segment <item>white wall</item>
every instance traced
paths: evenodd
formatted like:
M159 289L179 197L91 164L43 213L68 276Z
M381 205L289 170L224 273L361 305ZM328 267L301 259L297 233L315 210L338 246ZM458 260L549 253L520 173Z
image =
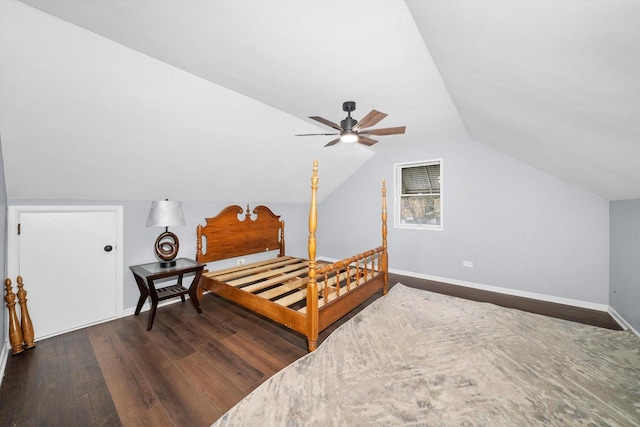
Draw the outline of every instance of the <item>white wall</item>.
M471 140L458 140L427 144L414 149L379 142L376 156L322 203L318 230L319 254L339 258L379 244L380 181L386 178L388 190L390 269L439 278L457 283L501 288L509 292L606 310L609 296L609 248L608 235L609 205L608 201L533 168ZM394 163L426 160L442 159L443 215L443 231L418 231L393 228ZM463 260L473 261L473 268L463 267ZM363 236L363 230L370 230L371 235Z
M2 145L0 140L0 244L0 271L2 275L2 296L4 297L5 293L4 280L6 276L6 264L7 260L6 249L7 205L7 199L4 162L2 152ZM1 376L4 371L4 365L6 361L6 353L2 351L8 339L8 324L6 323L8 318L8 311L2 298L3 304L2 314L0 317L0 353L0 381L1 383ZM15 283L13 278L12 282Z
M615 201L610 203L610 214L611 218L610 235L611 246L610 255L610 306L616 313L624 318L627 323L637 331L640 331L640 200L633 200Z

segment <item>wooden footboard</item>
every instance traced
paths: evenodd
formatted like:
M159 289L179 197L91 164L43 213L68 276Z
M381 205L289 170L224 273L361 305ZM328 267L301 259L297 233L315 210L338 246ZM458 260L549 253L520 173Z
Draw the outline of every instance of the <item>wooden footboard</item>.
M319 313L318 330L322 331L381 289L386 295L388 287L388 276L386 271L383 267L383 259L386 253L385 248L382 246L357 255L322 267L317 270L317 277L319 288L318 315Z

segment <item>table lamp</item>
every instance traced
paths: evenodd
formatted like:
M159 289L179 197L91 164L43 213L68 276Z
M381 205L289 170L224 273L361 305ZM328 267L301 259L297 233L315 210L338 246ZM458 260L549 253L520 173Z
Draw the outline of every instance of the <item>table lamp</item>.
M154 226L165 227L165 232L159 235L155 243L155 249L156 255L161 261L161 267L172 267L176 265L175 259L179 249L179 241L175 234L168 231L168 227L172 226L185 225L185 221L181 202L175 201L169 201L168 199L161 201L153 201L146 224L147 227Z

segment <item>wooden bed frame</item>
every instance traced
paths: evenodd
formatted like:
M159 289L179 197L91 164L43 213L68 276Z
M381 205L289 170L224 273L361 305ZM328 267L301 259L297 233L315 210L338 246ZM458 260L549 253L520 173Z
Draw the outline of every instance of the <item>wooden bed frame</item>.
M307 336L309 352L315 350L319 333L381 289L384 296L388 290L387 224L386 187L382 182L382 246L330 264L316 262L316 241L317 215L316 196L318 185L318 162L314 161L311 183L312 192L309 217L308 260L285 256L284 222L267 207L258 205L253 211L257 218L251 220L248 205L243 221L237 217L243 213L243 208L236 205L225 208L215 217L206 219L206 226L197 226L197 261L204 263L267 251L278 250L278 256L274 259L204 273L199 283L198 297L202 298L203 293L207 290Z

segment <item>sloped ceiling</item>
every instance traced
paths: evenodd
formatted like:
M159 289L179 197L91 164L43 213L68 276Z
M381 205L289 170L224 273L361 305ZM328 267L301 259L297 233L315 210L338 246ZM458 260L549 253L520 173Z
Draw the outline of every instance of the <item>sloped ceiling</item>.
M380 144L401 147L468 136L609 199L640 198L640 108L638 23L640 3L629 1L405 1L169 0L146 1L0 0L0 131L9 199L67 199L146 200L159 198L261 202L307 202L311 161L320 160L321 200L375 154ZM296 133L327 132L307 116L319 115L336 122L345 117L340 105L347 100L357 101L356 119L374 108L390 114L379 126L407 125L406 135L381 137L378 147L342 144L324 149L327 137L294 137Z
M635 0L619 1L566 0L482 1L407 1L410 9L468 131L472 138L543 170L579 185L609 200L640 198L640 2Z

